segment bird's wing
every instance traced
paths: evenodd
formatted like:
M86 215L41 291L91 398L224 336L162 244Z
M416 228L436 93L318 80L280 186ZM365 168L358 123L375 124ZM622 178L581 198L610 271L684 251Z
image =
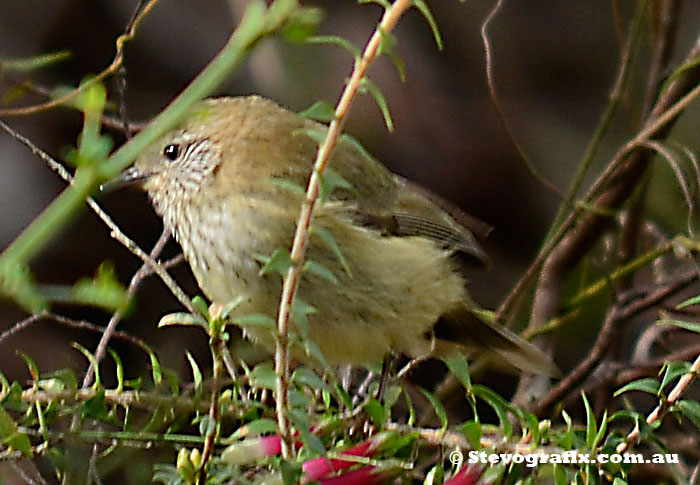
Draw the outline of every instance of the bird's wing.
M394 217L397 223L399 235L409 236L414 235L426 237L447 248L459 251L475 258L484 264L488 264L488 257L476 240L474 233L484 237L490 232L491 227L479 220L462 212L459 208L422 187L395 175L398 187L398 199L394 211Z
M338 187L333 196L333 200L345 202L355 221L365 226L374 228L385 234L399 237L416 236L426 238L445 248L461 252L485 264L488 262L488 258L475 239L473 232L481 236L487 235L491 228L486 224L466 214L454 205L425 189L391 172L365 151L353 140L345 137L337 148L337 162L331 161L330 168L348 182L348 187Z

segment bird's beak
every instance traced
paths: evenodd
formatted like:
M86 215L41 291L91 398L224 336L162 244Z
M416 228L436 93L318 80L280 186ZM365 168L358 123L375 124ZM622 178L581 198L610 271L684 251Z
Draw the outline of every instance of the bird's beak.
M100 191L106 193L123 188L127 186L136 185L140 185L153 175L150 173L146 173L139 171L136 167L132 166L119 174L119 175L103 184L100 185Z

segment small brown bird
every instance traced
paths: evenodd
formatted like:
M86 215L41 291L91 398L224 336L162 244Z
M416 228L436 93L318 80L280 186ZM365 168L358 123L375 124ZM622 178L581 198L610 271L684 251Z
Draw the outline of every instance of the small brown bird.
M491 352L520 369L551 375L557 371L550 359L532 345L503 328L482 321L471 312L475 308L453 256L459 252L481 260L486 257L472 235L458 220L466 218L432 195L392 173L353 142L343 138L328 164L336 187L315 213L307 254L313 270L304 272L297 297L316 310L308 316L308 333L329 363L372 364L394 350L413 357L428 356L444 357L455 351ZM248 97L208 99L195 106L183 123L146 149L120 178L122 182L140 181L157 211L179 242L201 288L211 301L223 305L241 299L234 315L257 314L276 315L281 291L281 278L276 274L261 275L262 259L280 248L289 248L304 195L299 188L306 187L317 149L315 133L324 134L327 127L291 112L264 98ZM274 348L273 330L259 326L243 326L244 333L270 350ZM298 359L309 360L298 344L291 351Z

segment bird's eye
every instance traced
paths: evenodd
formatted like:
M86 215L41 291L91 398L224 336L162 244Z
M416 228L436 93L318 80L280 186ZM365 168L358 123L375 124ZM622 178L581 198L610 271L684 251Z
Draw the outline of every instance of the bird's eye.
M163 154L167 159L171 161L175 161L178 157L180 153L180 146L177 144L168 144L164 149Z

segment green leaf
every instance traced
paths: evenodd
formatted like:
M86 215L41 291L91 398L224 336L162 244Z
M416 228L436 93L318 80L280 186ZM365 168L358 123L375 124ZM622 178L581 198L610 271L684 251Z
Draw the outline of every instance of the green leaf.
M209 415L202 415L192 421L193 423L198 421L198 429L200 436L205 437L214 434L217 425L216 421L211 419Z
M682 328L696 333L700 333L700 323L694 322L690 322L678 320L670 319L663 319L656 322L657 325L670 325ZM680 304L677 308L681 308Z
M380 452L385 456L406 456L405 453L409 453L415 449L419 434L416 432L410 432L405 435L401 435L394 433L383 432L375 435L373 441L377 447L376 446L376 451Z
M276 389L277 376L270 362L264 362L257 365L250 373L249 377L251 385L256 388L264 388L272 390Z
M364 406L365 411L375 425L380 429L382 429L388 417L386 410L380 402L373 398L371 398Z
M303 474L303 469L301 463L284 460L280 462L279 468L281 472L283 485L296 485L300 483L301 478Z
M148 348L148 353L150 360L152 371L152 377L153 381L156 386L162 382L162 376L161 367L158 359L155 353Z
M380 162L377 161L364 147L356 138L344 133L340 137L339 144L344 146L347 145L348 149L352 149L356 151L358 155L365 159L366 163L365 167L368 171L368 174L384 179L386 176L385 168L382 167ZM359 198L359 194L355 192L354 195Z
M253 436L257 436L272 433L278 433L278 426L275 420L262 418L252 421L240 427L232 434L231 439L238 439Z
M45 375L44 378L48 378L61 383L62 387L72 392L76 391L78 387L77 379L75 373L72 369L60 369Z
M142 389L144 377L139 377L135 379L133 379L125 380L125 387L129 389L137 390L137 391Z
M273 177L266 180L271 184L284 189L301 196L304 196L306 192L305 188L296 183L286 179L278 178Z
M320 363L324 369L331 369L328 363L317 344L312 340L308 338L303 339L303 344L306 355L314 359Z
M681 411L685 417L687 417L694 425L700 431L700 403L694 400L682 399L677 402L676 405Z
M361 82L361 87L365 88L368 93L373 97L383 116L386 127L389 132L393 132L394 128L393 120L390 111L388 104L382 92L368 77L364 77Z
M326 412L332 412L331 409L332 402L331 400L331 396L332 396L331 392L326 390L322 390L322 401Z
M362 5L363 4L368 4L372 3L376 4L380 6L386 10L389 10L391 7L391 3L387 0L358 0L358 3Z
M536 416L533 414L524 410L516 409L515 410L517 414L521 416L522 420L527 423L527 429L532 436L531 442L536 446L540 444L541 433L540 430L540 424Z
M309 431L309 417L305 411L297 408L289 408L288 413L291 422L298 432L304 445L312 451L320 455L325 455L326 450L319 438Z
M404 391L403 393L408 411L408 419L406 423L409 426L414 426L417 420L416 413L411 397L408 391L404 387Z
M245 296L240 296L225 304L220 313L219 318L222 320L228 320L229 317L232 311L239 307L242 303L248 300Z
M179 467L169 464L155 464L153 467L153 474L152 479L153 483L169 485L181 484L185 480L187 480L183 483L194 483L194 478L189 478L190 476L194 476L193 468L189 461L189 457L187 460L183 460ZM190 481L185 478L186 475Z
M440 462L431 468L427 474L423 482L423 485L433 485L442 484L444 479L445 473L444 468Z
M254 258L264 264L259 273L261 276L273 273L277 273L284 277L287 273L290 267L292 267L294 263L291 257L289 250L286 248L278 248L273 251L272 256L258 255L254 255Z
M44 68L65 60L71 57L71 53L67 50L16 59L0 58L0 71L8 72L25 73Z
M331 122L335 117L335 108L326 102L318 101L308 108L299 113L299 115L309 119L325 123Z
M433 394L426 390L421 387L418 387L419 391L425 396L432 406L440 422L442 431L446 430L448 426L448 421L447 414L443 405L437 397Z
M78 139L78 149L71 152L66 159L77 166L92 165L102 162L109 156L113 143L109 137L100 134L102 117L106 101L106 90L103 85L88 77L81 82L81 88L88 83L92 83L81 91L75 99L76 106L83 111L83 128Z
M312 403L311 399L306 393L295 388L289 389L289 405L296 408L303 409L307 409Z
M81 412L84 417L89 417L103 421L107 421L110 416L105 401L105 391L102 387L98 388L93 397L85 401L81 408Z
M17 431L17 426L15 422L9 414L4 408L5 407L0 406L0 437L4 439L5 437L9 436Z
M347 40L343 38L338 36L333 36L326 35L322 36L311 36L306 38L305 41L312 44L320 44L335 45L340 47L344 49L351 54L356 61L360 59L362 54L360 50Z
M632 381L616 391L612 396L616 397L626 392L633 391L639 391L644 392L655 395L659 395L658 394L660 390L657 380L653 378L645 378L633 381Z
M10 383L4 374L0 370L0 383L1 387L0 394L0 399L4 398L9 393L10 387Z
M386 409L390 410L396 403L400 397L402 392L402 387L399 385L387 385L383 395L383 399L382 400Z
M92 365L94 372L94 381L93 388L101 387L101 382L99 369L99 365L93 353L89 352L86 348L79 344L73 341L72 346L84 355Z
M460 353L454 354L444 359L444 361L450 371L462 385L467 393L471 393L471 381L468 363L466 358L463 354Z
M334 387L337 395L341 403L348 409L352 409L352 398L346 390L337 382L335 382Z
M595 415L590 405L586 396L585 392L582 391L581 394L584 405L586 412L587 421L586 434L586 443L589 449L593 449L595 445L595 441L597 434L597 423Z
M74 98L75 106L88 114L95 114L95 112L101 113L106 102L106 91L105 86L99 83L94 83L89 86L85 86L94 80L92 76L87 76L81 80L80 87L86 87ZM96 119L89 120L94 123Z
M503 398L492 390L484 386L475 384L472 387L473 394L484 401L491 406L498 416L501 427L505 436L509 437L512 435L513 429L509 419L508 420L507 412L511 407Z
M394 66L401 82L405 82L406 78L405 67L403 61L395 51L395 47L398 43L395 36L389 32L380 31L381 41L379 53L388 55Z
M202 380L203 380L201 371L196 361L189 351L186 351L186 356L190 365L192 371L193 377L193 382L196 395L201 392L202 388Z
M680 303L676 306L676 309L680 310L689 306L695 305L700 303L700 295L699 295L692 297ZM670 322L672 321L667 321Z
M475 420L471 420L466 422L459 427L459 431L464 434L473 450L477 450L481 449L481 444L482 430L481 423Z
M33 276L26 265L13 263L11 262L0 266L0 293L12 299L19 305L29 312L35 314L40 313L48 308L48 302L37 288Z
M329 167L328 167L319 175L319 199L322 201L326 201L338 187L349 190L353 189L352 185L337 172Z
M208 307L206 300L199 295L196 295L192 300L193 305L207 321L211 320Z
M31 447L31 443L27 435L18 431L17 426L15 422L7 411L0 405L0 437L4 444L17 450L26 456L31 457L34 455Z
M306 386L313 390L321 390L330 392L330 389L324 380L319 377L319 376L309 369L305 367L299 367L292 372L291 378L293 382L300 386Z
M642 414L635 411L625 410L618 410L611 415L608 420L610 422L614 422L612 421L627 419L634 423L645 420Z
M22 351L18 351L18 353L24 361L31 375L33 380L36 381L40 379L40 373L37 365L34 359L26 353Z
M554 475L555 485L568 485L569 483L566 473L565 469L562 465L554 464Z
M208 328L208 323L202 316L184 312L178 312L165 315L160 319L157 326L160 328L171 326L193 326L202 327L206 331Z
M113 265L109 262L104 262L99 266L95 278L83 278L77 281L72 289L72 298L75 303L89 305L114 311L126 306L128 302L128 297L126 288L118 281L115 274Z
M18 431L7 436L2 439L3 443L8 446L19 451L24 455L28 457L33 457L33 453L30 440L27 434Z
M115 362L116 370L117 381L117 385L116 392L122 392L124 385L124 371L123 364L121 359L114 349L108 347L107 351Z
M308 319L308 315L318 313L317 309L300 298L295 297L291 308L291 316L299 331L304 339L308 339L308 328L309 324Z
M509 479L507 482L504 479L506 465L501 463L502 464L492 465L487 467L484 471L479 478L479 484L489 484L512 483Z
M689 362L681 361L666 361L663 366L662 369L664 372L661 383L659 386L659 392L663 392L663 390L669 383L677 378L682 376L690 371L691 365Z
M605 408L604 412L599 429L594 438L593 446L598 446L599 443L601 443L604 437L607 430L607 422L608 424L607 417L608 412Z
M338 284L339 280L337 278L330 269L315 261L309 260L304 264L304 271L313 274L322 278L333 284Z
M23 400L23 388L18 381L13 381L9 388L8 392L3 396L2 403L6 408L18 411L23 412L27 411L31 406Z
M397 37L390 32L380 31L380 43L378 53L378 55L386 54L389 55L395 51L395 48L398 43Z
M326 135L327 130L323 130L318 128L300 128L292 131L292 136L305 136L309 138L313 141L318 145L324 142Z
M273 318L268 315L262 314L249 314L245 315L239 316L232 320L234 324L238 325L242 327L257 326L268 328L272 330L276 329L276 322Z
M330 231L317 225L312 225L311 230L311 235L318 235L326 244L331 250L337 258L346 274L350 277L352 277L351 271L349 265L342 252L334 237Z
M287 42L294 43L301 43L307 40L316 31L317 27L321 20L323 12L319 9L306 7L308 8L300 8L295 10L290 19L286 21L282 29L282 34Z
M434 18L431 11L427 5L423 0L413 0L413 6L417 8L425 18L431 29L437 46L439 50L442 50L444 47L441 35L439 31L437 23Z
M174 371L170 369L165 368L163 371L163 375L170 390L170 393L177 396L180 392L180 385L179 378L178 374Z

